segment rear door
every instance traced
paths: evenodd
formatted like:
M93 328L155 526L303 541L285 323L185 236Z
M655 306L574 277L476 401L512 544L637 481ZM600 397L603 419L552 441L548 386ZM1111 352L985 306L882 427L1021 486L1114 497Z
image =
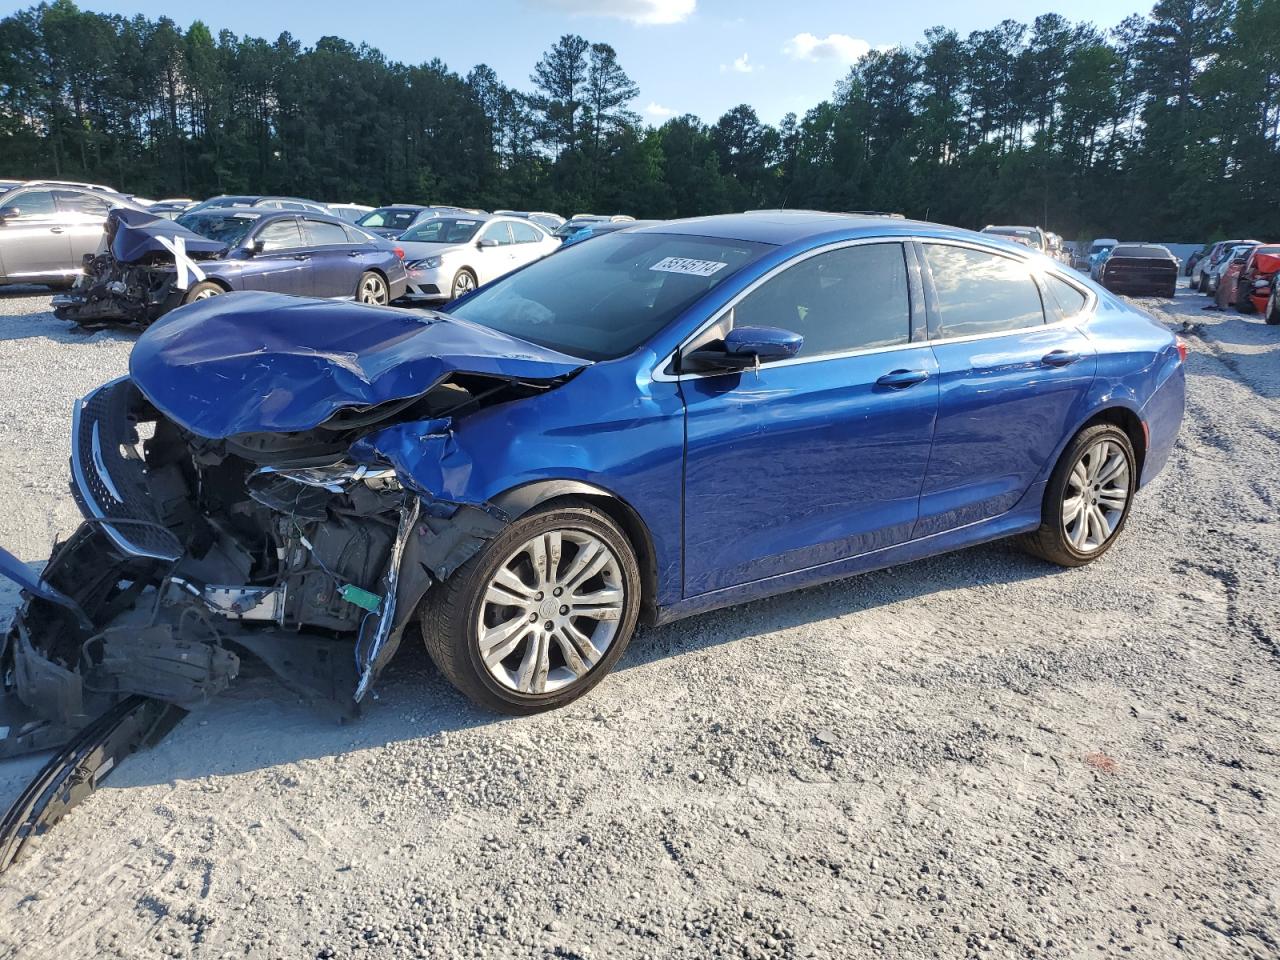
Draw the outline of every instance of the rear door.
M73 263L77 266L81 264L85 255L96 253L103 239L105 221L110 205L106 198L87 191L55 190L54 194L60 215L65 225Z
M924 316L913 258L902 242L857 242L802 255L758 283L685 347L685 355L739 327L776 327L800 333L805 339L799 356L743 372L679 374L686 410L686 458L684 496L684 593L693 596L850 557L906 541L916 522L938 404L937 366L924 334Z
M511 221L509 225L515 242L513 249L513 269L534 261L546 255L553 248L545 242L546 234L531 223L520 221Z
M364 268L360 255L362 250L350 241L346 229L340 224L304 217L301 222L305 247L311 257L312 273L312 296L332 298L349 298L355 295L359 278Z
M1094 295L1051 274L1040 280L1020 257L958 242L929 241L920 245L929 315L930 342L938 365L940 388L937 426L920 502L920 518L913 536L923 537L997 516L1011 509L1032 486L1070 426L1077 420L1096 370L1096 351L1074 322Z
M260 243L262 248L246 261L241 275L243 288L306 296L314 295L312 256L305 244L297 217L284 217L270 220L257 227L246 242L251 246Z
M11 213L0 222L0 261L6 279L39 279L69 272L79 264L72 264L71 248L66 226L60 217L52 190L29 189L10 191L0 199L0 214Z

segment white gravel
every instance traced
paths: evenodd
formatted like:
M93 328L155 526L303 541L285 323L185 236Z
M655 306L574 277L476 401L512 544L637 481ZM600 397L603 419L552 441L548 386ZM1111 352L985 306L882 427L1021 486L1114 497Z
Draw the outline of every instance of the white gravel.
M1176 304L1143 302L1170 323L1195 322L1188 419L1172 463L1140 499L1123 541L1100 563L1068 573L997 544L697 618L640 635L617 672L584 702L536 719L502 719L477 711L445 685L416 644L406 644L368 717L348 727L331 726L264 679L242 685L187 719L156 749L138 756L0 881L0 957L807 957L1118 956L1265 957L1280 951L1280 719L1277 714L1280 673L1280 480L1280 327L1199 309L1203 301L1183 290ZM128 338L71 335L48 315L46 295L0 292L0 541L34 563L77 521L66 487L67 414L73 398L125 369ZM31 760L0 766L0 792L11 794L32 771Z

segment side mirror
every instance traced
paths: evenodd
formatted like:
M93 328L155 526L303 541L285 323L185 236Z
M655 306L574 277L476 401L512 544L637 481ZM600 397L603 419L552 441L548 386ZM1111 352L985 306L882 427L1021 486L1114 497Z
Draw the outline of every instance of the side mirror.
M803 346L803 336L794 332L774 327L734 327L722 341L700 349L682 358L681 369L686 372L732 371L752 368L758 364L794 358Z
M497 241L491 238L480 238L476 243L477 249L484 249L497 246L498 245Z
M0 225L6 224L9 220L14 219L20 216L21 212L20 208L16 207L8 207L0 211Z
M264 240L260 239L255 239L247 248L248 253L252 256L260 254L264 252L266 248L266 244Z

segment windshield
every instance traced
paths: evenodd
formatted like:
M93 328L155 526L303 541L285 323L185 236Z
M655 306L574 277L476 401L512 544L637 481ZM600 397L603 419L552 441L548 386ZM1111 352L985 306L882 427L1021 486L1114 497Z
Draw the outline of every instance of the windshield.
M369 227L387 228L399 230L407 229L412 223L419 211L413 209L393 208L381 208L366 214L355 222L359 225Z
M224 214L202 213L194 214L188 213L177 218L176 223L208 239L234 246L240 244L258 219L256 215L241 213L230 213Z
M1095 254L1111 249L1115 244L1099 244L1095 243L1091 248L1090 253Z
M406 241L450 244L467 243L473 238L484 222L473 218L439 217L423 222L404 233L399 239Z
M771 249L772 245L735 240L678 235L620 232L564 249L477 292L449 312L468 321L575 356L595 361L626 355L658 332L695 300Z

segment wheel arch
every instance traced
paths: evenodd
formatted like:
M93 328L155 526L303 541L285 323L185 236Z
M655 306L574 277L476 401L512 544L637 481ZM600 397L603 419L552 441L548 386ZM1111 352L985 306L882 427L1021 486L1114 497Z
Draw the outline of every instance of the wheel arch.
M357 280L357 286L354 297L358 298L360 294L360 286L362 278L365 274L372 273L380 277L383 282L386 286L388 291L388 296L390 296L390 281L385 271L376 266L370 266L363 270Z
M1121 429L1128 437L1133 447L1136 459L1136 475L1141 478L1149 443L1145 426L1140 416L1130 408L1121 404L1104 408L1095 412L1073 432L1073 437L1088 427L1102 423L1109 423Z
M602 487L579 480L558 479L534 481L509 490L493 498L491 502L513 520L536 508L564 500L584 501L601 510L623 530L636 554L642 581L641 620L648 625L654 621L657 611L658 580L656 551L650 531L637 510L618 495Z

